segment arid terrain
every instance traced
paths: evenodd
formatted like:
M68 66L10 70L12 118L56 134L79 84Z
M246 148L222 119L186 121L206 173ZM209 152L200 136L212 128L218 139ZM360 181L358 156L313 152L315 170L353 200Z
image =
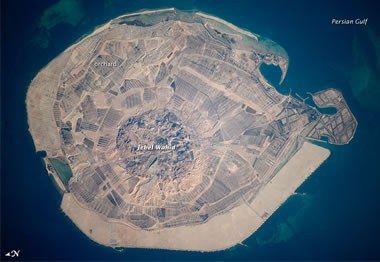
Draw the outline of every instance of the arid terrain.
M262 63L278 66L282 69L281 83L286 75L289 57L280 46L268 39L242 30L220 19L200 13L182 12L175 9L164 9L121 16L100 27L67 49L39 72L30 85L27 97L28 123L37 151L46 151L47 169L63 192L62 209L88 237L101 244L114 247L135 247L209 251L224 249L240 243L258 229L265 221L303 182L329 155L329 150L307 141L327 137L330 144L346 145L354 135L357 123L340 92L333 88L311 95L317 107L335 107L338 111L332 115L323 114L295 97L282 95L264 79L259 70Z

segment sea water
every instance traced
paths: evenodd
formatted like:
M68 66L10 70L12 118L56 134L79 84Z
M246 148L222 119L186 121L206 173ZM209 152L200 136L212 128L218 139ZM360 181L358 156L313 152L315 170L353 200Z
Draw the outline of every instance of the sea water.
M376 17L376 7L366 8L370 1L362 1L355 5L349 2L338 4L316 2L286 1L269 4L264 1L123 1L82 1L79 7L72 1L64 1L59 7L64 15L43 25L39 21L45 10L56 2L47 1L8 1L3 5L2 42L2 160L1 179L2 208L1 249L3 253L13 250L21 250L20 259L28 260L204 260L355 259L378 259L379 234L380 230L378 219L380 212L379 201L380 175L377 165L379 155L377 151L380 146L379 108L373 100L378 101L376 87L360 84L376 75L378 63L374 60L376 48L369 36L368 27L379 36L379 21ZM283 84L278 86L279 77L277 73L268 71L263 74L282 93L307 97L307 92L315 92L331 87L340 89L359 124L354 138L348 145L342 146L325 145L333 152L328 160L297 190L298 194L291 197L275 212L259 230L241 244L224 251L208 253L137 249L129 249L118 251L94 243L78 230L60 209L61 196L52 183L41 161L41 155L37 154L28 130L25 100L29 83L40 69L85 33L119 15L144 9L153 9L175 7L184 10L199 10L221 18L241 27L269 38L284 47L290 58L288 74ZM369 17L368 26L331 26L331 18ZM70 24L59 23L60 19L66 19Z

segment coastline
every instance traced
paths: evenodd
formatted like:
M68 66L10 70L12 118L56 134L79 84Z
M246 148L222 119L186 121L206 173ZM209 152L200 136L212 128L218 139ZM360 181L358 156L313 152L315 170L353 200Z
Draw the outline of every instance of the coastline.
M348 260L354 256L370 260L380 259L378 249L379 244L376 238L378 226L377 219L380 209L376 203L380 177L376 176L378 155L369 151L380 147L380 139L376 134L380 124L376 119L376 110L353 94L350 83L343 75L348 74L352 78L361 76L355 67L337 73L335 65L345 65L353 59L358 63L356 54L363 54L370 43L362 29L368 27L333 27L327 23L330 13L342 13L352 8L347 5L332 4L329 13L323 12L324 7L315 3L316 8L304 8L311 5L304 2L285 13L271 12L271 4L262 2L239 5L229 2L199 2L194 7L192 2L179 2L174 5L181 10L197 9L224 19L239 27L277 41L288 51L291 63L285 82L277 89L287 95L292 88L292 95L298 93L310 103L311 97L306 95L307 91L314 93L331 86L341 91L352 112L360 123L354 137L347 146L338 146L319 141L311 141L332 151L331 155L296 191L296 196L291 197L249 238L232 248L218 252L184 252L150 249L134 249L130 248L114 249L95 243L82 233L63 212L60 207L63 194L57 194L53 177L46 174L41 151L36 153L33 141L28 131L25 99L28 86L35 75L55 57L71 45L118 15L148 8L153 9L166 7L166 2L137 2L131 5L116 1L113 7L89 4L90 8L83 23L73 27L69 24L57 26L49 35L49 49L40 48L29 42L36 31L32 31L34 24L40 17L40 11L53 4L48 1L38 1L25 10L29 15L19 15L27 5L11 4L3 17L9 22L4 25L4 47L8 46L8 52L4 53L9 78L4 76L4 115L3 144L5 150L3 172L4 208L9 210L4 215L3 250L21 249L22 260L36 260L44 258L51 260L166 260L233 260L238 261L336 259ZM277 88L281 73L269 77ZM308 21L308 23L284 23L283 15L294 21ZM351 37L361 33L353 49ZM323 11L316 19L308 20L312 13ZM336 50L337 43L343 39L347 41ZM372 25L378 19L369 14ZM366 9L363 2L357 11ZM35 251L41 249L41 245L45 248L42 253ZM371 47L366 54L373 54ZM370 12L376 12L373 7Z
M302 146L257 196L251 204L244 203L227 213L216 216L206 223L193 226L184 226L152 231L137 230L124 224L107 221L94 212L81 206L74 198L71 193L65 193L62 200L61 209L84 234L95 242L111 247L148 248L176 250L197 251L207 252L227 249L240 243L253 234L296 190L330 155L330 150L305 141Z
M329 106L325 106L318 104L315 99L316 96L321 93L325 93L331 90L335 93L338 95L336 96L343 98L338 102L342 102L343 101L344 108L348 110L349 114L353 117L353 119L357 130L358 124L358 122L347 103L343 96L342 92L334 88L327 88L329 89L322 90L312 94L308 92L308 93L312 98L314 102L318 107L322 108L326 108L331 107ZM355 136L351 136L349 140L345 143L345 145L349 144L354 137ZM326 141L315 139L317 141L321 141L326 143ZM330 106L336 108L336 105L332 105Z
M193 226L183 226L175 228L168 228L152 231L137 230L125 224L108 221L94 212L81 206L71 193L65 193L62 200L61 207L64 212L83 233L95 242L112 247L132 247L200 251L214 251L226 249L242 242L258 229L282 203L286 200L329 155L322 147L314 148L306 141L300 149L278 173L274 179L258 195L252 204L243 204L224 214L219 215L211 219L207 223ZM45 66L33 81L28 92L27 99L41 101L41 103L32 103L37 111L42 109L55 94L53 84L57 81L57 77L52 70L44 71ZM36 148L47 146L45 150L50 157L59 153L59 149L50 141L57 142L57 138L53 135L49 135L40 142L37 138L35 142ZM110 27L115 18L82 39L83 40L99 33ZM154 11L146 11L120 16L124 17L146 13L157 13L176 9L161 9ZM62 52L59 56L67 58L80 41ZM59 67L62 61L52 60L47 66ZM228 26L229 23L215 17L207 17ZM39 117L34 117L43 122L51 119ZM292 170L303 170L292 177ZM276 179L280 174L283 179L278 183ZM29 132L33 131L28 118ZM28 117L30 116L29 105L27 100ZM37 93L42 89L44 97ZM218 242L220 239L226 240L222 243ZM283 79L287 73L283 71ZM308 155L306 160L301 157ZM37 127L36 134L41 128ZM297 161L296 155L301 159ZM46 143L46 138L51 139ZM313 166L310 161L315 161ZM290 165L289 169L284 168ZM307 164L302 165L302 161Z
M31 124L31 119L36 118L45 123L47 127L54 128L48 124L55 122L48 119L53 120L50 115L45 115L45 119L41 115L33 112L44 112L44 105L51 103L50 99L55 96L57 88L53 83L59 81L59 76L55 75L50 69L53 67L59 67L59 63L66 59L71 55L70 53L84 40L102 32L111 26L113 21L121 18L145 14L150 14L171 11L176 12L176 8L162 8L164 9L150 10L145 10L128 14L121 15L113 19L102 25L95 27L91 33L84 35L77 40L70 46L59 54L57 57L52 60L38 72L28 87L25 99L25 105L27 113L27 118L28 130L32 137L37 152L41 150L46 151L47 157L51 157L61 155L60 149L58 145L59 138L53 135L53 132L48 132L42 131L47 135L43 140L49 139L49 142L40 141L40 139L33 133L38 134L41 130L40 126L36 127ZM218 22L240 33L259 41L258 37L260 36L239 28L228 22L220 18L200 12L196 10L191 11L198 16ZM279 65L282 71L281 83L286 76L287 66L287 57L284 62L282 59ZM49 170L46 167L46 169L49 174ZM53 176L56 181L56 177L53 174Z
M75 47L82 41L103 31L109 27L112 23L113 21L124 17L128 17L138 15L155 13L159 13L169 11L175 11L175 8L164 8L166 9L148 10L122 15L119 16L112 19L106 23L102 25L95 27L92 33L89 34L78 40L63 52L69 51Z
M259 35L254 34L248 31L241 29L230 23L220 18L210 15L206 14L202 12L196 12L195 14L202 17L216 21L225 25L238 32L247 36L256 39L258 42L259 38L258 40Z
M261 45L265 46L266 45L262 43L268 40L268 39L257 34L255 34L247 30L239 28L236 26L218 17L200 12L196 11L195 14L201 17L215 21L228 27L233 30L250 38L252 38L256 40ZM271 40L269 40L272 43L276 44L276 50L271 50L271 51L279 56L279 61L275 64L272 65L279 66L282 72L281 78L279 84L280 86L284 80L286 76L289 64L289 58L287 52L280 46L276 43ZM261 39L266 39L262 42ZM275 49L272 47L270 47L270 49ZM263 62L267 64L269 63Z

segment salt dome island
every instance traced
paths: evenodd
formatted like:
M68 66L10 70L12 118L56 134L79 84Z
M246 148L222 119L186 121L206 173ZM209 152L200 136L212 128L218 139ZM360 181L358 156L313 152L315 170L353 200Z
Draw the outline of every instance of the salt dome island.
M41 70L31 82L26 99L29 129L37 151L46 151L46 169L63 194L61 209L83 233L97 243L115 248L123 247L202 251L222 250L241 243L258 229L330 155L330 151L316 142L328 140L330 144L343 145L349 143L356 130L357 122L339 91L331 88L310 95L317 108L306 104L304 100L290 95L282 95L261 74L260 67L263 63L280 67L282 74L280 84L286 76L289 58L285 50L271 40L243 30L219 18L197 12L184 12L171 8L123 15L97 28L68 48ZM336 114L322 114L318 108L336 107Z

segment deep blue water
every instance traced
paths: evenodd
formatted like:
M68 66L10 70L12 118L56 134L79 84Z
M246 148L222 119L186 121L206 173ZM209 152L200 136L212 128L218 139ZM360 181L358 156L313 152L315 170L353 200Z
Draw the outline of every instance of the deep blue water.
M1 114L1 256L12 249L21 250L21 260L323 260L380 259L380 226L378 221L380 216L380 174L378 167L380 140L379 110L361 103L348 86L355 52L369 53L369 66L376 67L374 48L370 43L364 26L331 26L331 18L356 18L369 17L369 26L378 36L380 31L377 7L369 1L334 3L317 1L309 3L298 1L267 3L260 1L181 1L117 1L104 3L100 1L81 1L86 14L78 25L59 24L47 32L41 32L36 26L45 9L57 1L1 1L2 50L1 55ZM47 175L41 160L41 155L37 154L28 130L25 106L25 96L29 82L40 69L86 32L118 15L142 9L173 7L186 10L196 9L218 16L238 26L272 39L284 47L289 54L290 64L287 77L281 86L276 86L281 93L297 93L303 97L307 97L306 92L315 92L328 87L335 87L342 91L359 124L355 137L350 144L340 147L330 146L333 155L297 190L306 194L293 196L252 236L244 242L245 246L238 246L222 252L206 253L131 249L121 252L95 244L83 235L60 210L60 195ZM41 48L36 42L36 35L41 35L49 40L48 48ZM277 73L268 71L265 75L274 85L279 79ZM354 38L359 39L359 48L353 48Z

